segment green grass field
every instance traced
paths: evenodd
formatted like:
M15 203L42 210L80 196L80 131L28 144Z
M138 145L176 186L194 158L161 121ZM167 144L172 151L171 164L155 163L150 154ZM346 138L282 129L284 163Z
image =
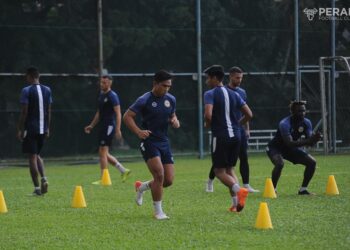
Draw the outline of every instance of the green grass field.
M49 193L43 197L32 197L28 195L33 191L28 169L16 167L0 169L0 187L3 191L9 213L0 214L0 249L349 249L350 241L350 156L316 156L318 166L314 177L310 185L310 190L318 194L313 197L301 197L296 194L302 180L303 167L286 164L279 183L277 199L262 199L262 193L249 195L245 209L240 214L228 212L230 197L225 187L216 180L214 193L203 192L210 163L210 159L176 158L176 173L174 185L166 190L163 201L164 210L172 219L165 221L157 221L151 217L153 210L150 192L145 194L143 207L137 207L134 200L133 182L137 179L145 180L150 179L150 175L143 162L125 163L133 172L125 184L121 182L119 173L114 169L109 169L113 184L109 187L96 186L89 183L98 179L99 170L97 165L74 166L50 164L45 167L50 182ZM272 166L265 155L252 155L250 159L251 169L251 185L263 191L266 177L270 177ZM267 200L274 230L258 230L254 228L259 204ZM82 185L88 208L78 209L70 208L75 185ZM330 174L334 174L340 192L340 196L325 196L327 179Z

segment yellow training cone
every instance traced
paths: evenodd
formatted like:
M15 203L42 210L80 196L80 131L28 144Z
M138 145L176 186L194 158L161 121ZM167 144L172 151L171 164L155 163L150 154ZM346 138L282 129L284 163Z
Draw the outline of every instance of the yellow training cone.
M3 193L0 189L0 213L6 213L8 212L5 200L3 194Z
M109 186L112 185L112 184L109 173L108 169L104 169L103 172L102 178L101 180L101 184L105 186Z
M255 227L258 229L273 229L268 207L266 202L261 202L260 205L256 221Z
M76 186L72 202L72 207L75 208L85 208L87 206L85 200L82 188L81 186Z
M275 191L271 178L267 178L265 183L265 187L263 195L264 198L275 198L277 197Z
M339 195L339 193L337 185L335 180L334 175L330 175L328 178L328 180L326 190L326 194L329 195Z

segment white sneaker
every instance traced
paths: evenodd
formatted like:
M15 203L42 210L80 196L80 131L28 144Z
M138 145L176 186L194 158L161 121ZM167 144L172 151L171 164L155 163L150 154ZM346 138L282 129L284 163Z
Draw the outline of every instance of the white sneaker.
M208 180L206 184L206 192L214 192L213 181L212 180Z
M169 217L164 213L160 213L158 214L154 214L154 218L158 220L163 220L170 219L170 217Z
M138 181L136 181L134 185L135 186L136 194L136 198L135 200L137 205L140 206L142 205L143 201L143 191L140 191L140 187L142 184L142 182Z
M247 189L249 193L256 193L260 192L260 191L253 188L248 184L244 184L243 186L245 186L243 187Z

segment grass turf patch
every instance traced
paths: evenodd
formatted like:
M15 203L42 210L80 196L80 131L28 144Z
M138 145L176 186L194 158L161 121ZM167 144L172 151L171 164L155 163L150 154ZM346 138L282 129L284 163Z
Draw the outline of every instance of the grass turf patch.
M134 201L135 193L133 185L135 180L147 180L151 177L144 162L125 163L126 167L131 169L132 173L127 182L122 183L119 172L111 166L110 173L113 185L109 187L96 186L90 184L99 178L99 165L68 166L51 164L45 168L49 181L49 193L43 197L35 197L29 196L33 190L28 169L11 167L0 170L0 189L4 192L8 213L0 215L0 249L133 249L137 248L150 249L305 249L346 249L350 243L350 176L348 168L350 156L316 156L318 163L315 175L309 186L310 191L318 193L314 198L296 195L302 181L304 167L286 163L279 183L277 199L262 199L262 193L249 195L245 208L240 214L228 212L230 199L227 189L216 179L214 183L214 193L206 193L204 189L210 166L210 159L199 160L192 158L177 158L175 180L172 187L165 189L163 201L163 209L171 218L166 221L157 221L152 218L153 210L150 191L145 194L143 207L137 207ZM252 155L250 159L251 173L250 183L255 188L263 191L266 177L270 177L272 166L266 155ZM274 230L258 230L254 228L259 205L263 200L268 203ZM78 209L70 208L75 185L82 185L88 208ZM327 179L330 174L334 174L340 192L340 196L325 196Z

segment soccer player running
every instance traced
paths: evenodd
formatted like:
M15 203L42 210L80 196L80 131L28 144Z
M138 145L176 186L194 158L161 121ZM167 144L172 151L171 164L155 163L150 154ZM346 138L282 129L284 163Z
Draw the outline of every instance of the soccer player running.
M236 92L227 87L223 86L224 70L222 66L218 65L213 65L204 71L207 77L206 83L212 89L204 92L205 114L205 123L206 127L210 127L213 135L211 153L212 163L216 177L228 188L232 198L232 204L229 211L234 212L239 212L244 208L246 198L248 195L248 189L239 187L238 179L233 171L233 168L237 161L240 145L240 127L248 122L252 117L252 112L248 106ZM243 115L238 121L236 114L239 109Z
M294 101L289 104L291 115L286 117L280 121L277 131L273 139L269 143L267 149L267 154L274 166L272 173L272 182L276 191L278 181L281 175L284 164L283 158L295 164L301 164L305 166L304 176L302 184L298 192L299 195L313 195L307 189L307 187L314 174L316 167L316 160L301 147L307 146L313 146L320 140L321 136L319 132L313 134L311 121L305 117L306 111L306 101Z
M99 141L99 157L100 161L101 177L104 169L107 169L108 163L115 167L120 171L123 183L131 172L131 171L123 166L116 158L109 153L109 149L112 144L113 137L116 137L117 141L122 139L121 126L121 116L120 103L119 98L116 92L111 89L113 78L109 75L103 75L100 80L100 88L101 92L98 98L98 109L93 119L89 125L84 128L86 134L90 134L93 128L100 122L99 135L98 139ZM92 183L95 184L100 184L100 180Z
M258 192L260 191L255 189L250 186L249 181L250 172L248 160L248 151L247 153L248 145L248 139L250 135L249 122L248 122L242 126L240 126L241 138L239 155L240 165L240 172L242 179L243 183L243 187L244 187L251 193ZM229 77L230 81L227 87L238 93L243 100L247 103L247 95L245 90L240 87L243 77L243 71L238 67L232 67L229 71ZM206 192L213 192L214 188L213 187L213 183L215 176L214 169L212 165L206 187ZM239 109L236 114L237 119L239 119L243 116Z
M20 101L22 107L19 120L17 127L17 137L22 143L22 149L23 153L28 154L30 174L34 185L34 190L33 195L38 196L42 195L48 192L48 184L43 161L40 155L41 150L44 144L44 140L49 137L50 133L49 132L51 117L51 109L52 97L50 88L44 85L40 84L39 79L40 75L38 69L34 67L29 67L26 71L25 78L29 85L21 90ZM40 174L41 178L41 184L39 184L38 175Z
M176 100L174 96L168 93L169 90L172 85L172 78L171 74L164 70L160 70L159 72L155 73L152 90L139 97L129 108L124 115L123 119L128 128L139 137L141 141L140 148L143 157L154 179L145 182L135 181L135 187L137 192L136 201L137 205L141 206L143 201L143 195L145 191L151 189L154 209L154 217L159 220L170 218L163 212L162 205L163 188L168 187L172 184L174 177L174 163L167 133L169 123L174 128L180 128L180 123L175 113L176 107ZM142 119L142 123L141 128L136 125L135 120L136 115L140 115Z

